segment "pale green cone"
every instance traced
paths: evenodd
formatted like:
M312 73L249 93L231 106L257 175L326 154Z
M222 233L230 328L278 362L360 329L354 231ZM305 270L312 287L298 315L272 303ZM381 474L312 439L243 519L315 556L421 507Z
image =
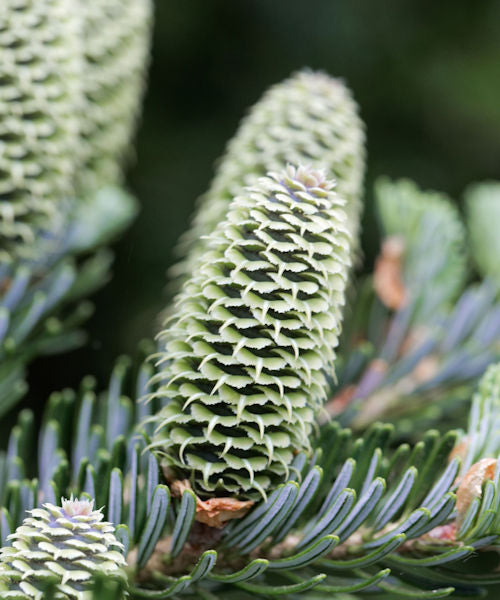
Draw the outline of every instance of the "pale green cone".
M286 476L295 451L309 450L314 420L324 401L326 392L325 372L332 374L341 325L344 294L350 261L349 235L342 201L332 189L333 184L320 170L290 168L261 179L232 201L227 217L208 238L204 258L179 295L175 313L160 336L162 349L159 395L169 398L170 402L153 418L158 426L152 445L181 476L190 476L193 487L200 496L219 494L257 497L271 490Z
M60 600L93 600L89 587L92 575L98 573L126 581L125 560L121 552L122 547L114 535L114 526L110 523L102 521L103 515L100 510L93 510L93 502L82 500L62 500L62 507L46 503L43 509L33 509L31 513L8 539L12 545L2 548L0 552L0 598L32 599L43 600L42 591L46 583L55 577L58 581L57 588Z
M82 130L86 159L85 167L79 177L80 192L88 192L106 185L120 184L123 180L123 166L132 151L130 146L135 130L145 89L145 81L149 55L153 5L152 0L79 0L84 30L84 47L86 63L85 76L83 80L86 108L82 116Z
M46 231L49 237L61 226L65 210L66 199L73 194L74 175L80 160L79 117L82 108L81 83L83 61L78 0L1 0L0 9L0 261L9 261L14 256L29 258L33 255L33 246Z
M197 258L203 256L208 243L201 237L210 233L221 220L225 219L232 198L241 193L245 185L250 185L269 171L280 170L288 164L307 164L325 169L337 182L336 190L346 201L347 225L352 237L352 244L356 249L362 205L361 198L365 163L365 137L363 124L358 114L358 108L344 82L320 72L302 71L269 89L244 119L218 165L215 177L207 193L199 199L198 206L189 230L183 236L178 249L182 259L172 270L172 275L178 277L178 286L191 274Z

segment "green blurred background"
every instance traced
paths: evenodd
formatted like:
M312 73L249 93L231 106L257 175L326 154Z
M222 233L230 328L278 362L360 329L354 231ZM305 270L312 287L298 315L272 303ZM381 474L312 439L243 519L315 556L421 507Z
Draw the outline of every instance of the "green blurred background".
M344 78L353 91L368 131L368 170L363 243L368 266L377 250L377 238L372 206L372 180L382 174L413 177L422 187L443 190L459 201L463 189L470 181L500 178L500 0L443 0L439 2L420 0L157 0L150 81L136 146L137 160L129 172L129 185L143 206L137 221L115 246L114 280L94 298L97 308L89 327L90 341L87 346L66 356L38 360L31 369L32 400L41 402L52 389L77 385L83 375L93 372L104 384L117 354L134 352L139 339L153 335L158 313L165 305L166 268L174 261L173 248L180 233L186 228L195 199L207 188L216 161L248 107L257 101L267 87L287 77L291 72L306 66Z

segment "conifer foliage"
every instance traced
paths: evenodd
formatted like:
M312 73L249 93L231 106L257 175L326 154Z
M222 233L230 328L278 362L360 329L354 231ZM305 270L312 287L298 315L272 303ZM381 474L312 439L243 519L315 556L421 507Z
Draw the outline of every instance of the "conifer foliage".
M496 218L500 205L499 183L477 183L467 189L466 223L446 195L423 191L410 181L379 179L375 191L381 243L373 274L355 275L351 264L360 258L359 230L364 162L364 131L347 85L323 73L302 71L271 88L247 115L220 162L211 185L179 247L184 254L174 270L177 294L156 343L144 342L137 363L123 357L116 362L107 390L99 392L93 379L85 376L78 391L53 392L39 415L21 410L0 458L0 598L47 600L186 599L207 600L267 598L407 598L480 597L490 584L500 584L500 310ZM150 0L4 0L0 14L0 416L26 393L25 370L33 356L69 349L82 342L81 323L89 313L89 304L80 301L107 278L110 256L102 246L134 216L135 202L122 184L145 81L151 22Z

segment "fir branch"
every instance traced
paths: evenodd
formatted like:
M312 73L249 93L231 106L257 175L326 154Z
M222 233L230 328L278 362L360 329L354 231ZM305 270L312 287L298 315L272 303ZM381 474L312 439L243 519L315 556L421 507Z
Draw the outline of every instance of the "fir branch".
M161 336L160 372L143 363L126 396L129 361L118 360L107 391L98 395L88 377L77 394L66 390L49 398L37 437L32 412L22 412L0 457L0 596L21 598L118 597L149 598L192 597L205 599L311 595L318 599L366 592L391 597L433 598L480 593L485 585L500 582L498 552L500 518L499 365L489 368L474 395L467 433L429 431L413 446L395 443L393 426L372 422L390 412L399 425L436 422L460 408L457 391L467 400L471 383L499 354L500 311L496 286L486 283L463 289L467 274L464 229L455 208L441 194L422 192L408 181L377 184L378 209L385 237L373 280L364 284L344 334L340 365L335 364L351 249L357 250L365 138L355 104L345 86L323 74L303 72L272 88L248 115L231 144L181 246L188 253L174 271L187 282L177 298L177 306ZM77 328L89 305L67 308L94 289L106 276L109 258L101 252L84 262L74 256L97 249L134 215L134 201L119 188L143 92L152 1L9 0L0 13L0 44L6 59L0 67L0 141L6 149L0 160L0 394L4 411L24 393L24 367L35 355L65 349L82 340ZM468 192L470 243L478 268L495 281L494 242L485 223L495 212L496 185L486 183ZM316 419L336 374L339 378L336 398L326 407L342 421L317 426ZM335 176L342 202L318 167ZM495 556L494 566L481 565L486 552ZM357 437L340 423L366 430ZM80 497L57 506L60 496ZM258 180L272 168L278 173Z
M459 529L455 527L455 493L460 460L451 453L461 436L451 433L443 436L431 431L412 448L405 444L391 448L392 426L376 425L361 438L351 438L350 432L333 423L323 426L315 457L309 461L302 452L295 457L291 470L294 475L244 518L216 531L185 515L192 492L186 490L182 498L171 497L154 454L144 450L147 443L132 424L151 406L136 405L124 395L129 362L122 358L114 370L108 391L97 400L89 380L85 380L78 396L68 392L53 395L46 408L38 446L41 466L36 479L26 480L31 453L28 447L32 420L25 411L11 437L8 454L2 458L2 518L0 522L3 541L23 519L26 512L60 494L89 494L104 506L104 516L115 524L117 538L124 546L129 566L137 568L137 580L131 587L132 598L161 597L184 594L221 598L237 589L272 594L315 587L317 598L334 593L355 593L371 586L381 593L417 593L416 589L399 582L419 582L419 589L432 589L434 594L450 594L450 587L465 589L498 580L498 576L478 576L466 568L464 560L492 547L500 531L494 518L500 500L498 471L479 488L478 496L466 507L466 516ZM497 368L486 375L473 404L483 406L479 421L472 416L468 437L497 419ZM147 387L152 368L145 364L138 369L138 380L128 385L138 397L155 392ZM473 460L478 463L496 448L484 446L474 451Z
M404 284L407 293L406 304L413 304L420 320L424 322L436 312L450 305L462 288L466 277L465 230L456 208L444 194L420 191L414 183L408 180L391 182L387 179L380 179L376 185L377 208L383 235L400 238L403 244Z
M362 429L375 420L382 419L397 423L399 435L413 436L423 429L436 426L449 428L451 424L458 426L466 416L465 407L475 383L489 364L499 359L500 308L494 288L488 283L471 286L464 291L453 308L436 314L424 324L414 318L414 312L405 306L394 312L390 311L374 296L372 282L369 278L360 284L361 290L351 318L347 318L347 331L340 348L340 357L337 369L338 383L332 387L331 398L325 407L331 416L356 429ZM363 314L363 322L357 319Z
M78 327L92 311L91 304L80 301L109 279L110 252L99 251L91 258L80 259L74 256L91 252L108 242L130 222L137 210L135 199L120 188L111 186L118 177L85 178L85 190L75 181L83 163L89 161L89 144L95 153L103 126L99 119L103 117L108 125L105 134L108 145L105 160L101 154L96 158L102 166L106 160L121 163L137 114L141 90L134 95L131 90L143 76L147 54L151 7L148 2L117 3L107 0L99 5L68 0L8 0L0 11L0 46L2 50L0 105L0 144L2 148L0 160L0 413L6 412L25 392L24 370L34 356L75 348L86 339ZM105 48L94 43L90 55L85 54L84 43L97 17L110 19L112 36L103 36L109 44ZM109 102L106 112L92 103L105 101ZM91 5L94 10L90 23L83 23ZM82 135L85 135L87 155L82 154ZM94 88L93 80L100 81L99 94ZM95 111L86 110L86 104L92 104Z
M464 406L470 395L472 386L488 365L500 358L500 347L497 340L500 329L500 309L495 288L488 282L462 289L466 275L465 264L464 231L457 212L445 197L435 193L421 192L408 180L393 183L381 179L376 187L382 232L389 236L382 244L380 257L376 261L374 275L363 278L354 287L339 352L338 383L332 388L332 397L326 408L330 415L357 429L362 429L378 418L397 422L400 435L409 436L428 427L455 424L465 417ZM433 248L432 244L445 244L445 249Z

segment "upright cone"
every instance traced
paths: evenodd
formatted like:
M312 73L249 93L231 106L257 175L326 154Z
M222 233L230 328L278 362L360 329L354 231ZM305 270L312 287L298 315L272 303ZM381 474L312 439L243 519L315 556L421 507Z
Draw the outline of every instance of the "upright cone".
M207 243L202 237L210 233L220 221L225 219L232 198L241 193L244 186L253 184L268 171L282 170L288 164L308 164L316 168L326 168L329 175L336 179L338 193L346 200L347 226L352 236L353 247L356 248L362 206L361 199L364 171L365 143L364 126L358 114L358 108L349 90L341 80L332 78L323 72L302 71L269 89L243 120L235 136L229 143L225 154L219 163L215 177L207 193L201 197L190 228L184 235L177 250L183 259L172 269L172 275L177 278L176 288L189 277L198 258L202 257L207 248Z
M74 175L80 160L79 117L82 109L81 82L83 70L83 59L79 12L79 2L75 0L2 0L0 10L0 262L10 261L14 257L31 258L35 241L46 233L50 235L60 227L66 199L73 194Z
M131 154L131 139L134 133L144 92L149 51L153 4L151 0L80 0L83 25L84 48L86 63L85 76L83 81L86 109L82 117L82 132L86 155L85 166L79 179L80 189L84 192L107 185L122 184L124 163Z
M314 418L326 397L325 372L332 373L341 324L344 293L350 261L349 235L342 200L332 191L333 183L320 171L303 167L289 168L261 179L232 201L227 217L207 239L204 257L179 296L175 313L161 335L163 350L160 393L170 400L154 419L158 426L152 445L182 477L189 476L196 493L204 497L220 493L252 498L267 494L286 476L295 451L309 449Z

